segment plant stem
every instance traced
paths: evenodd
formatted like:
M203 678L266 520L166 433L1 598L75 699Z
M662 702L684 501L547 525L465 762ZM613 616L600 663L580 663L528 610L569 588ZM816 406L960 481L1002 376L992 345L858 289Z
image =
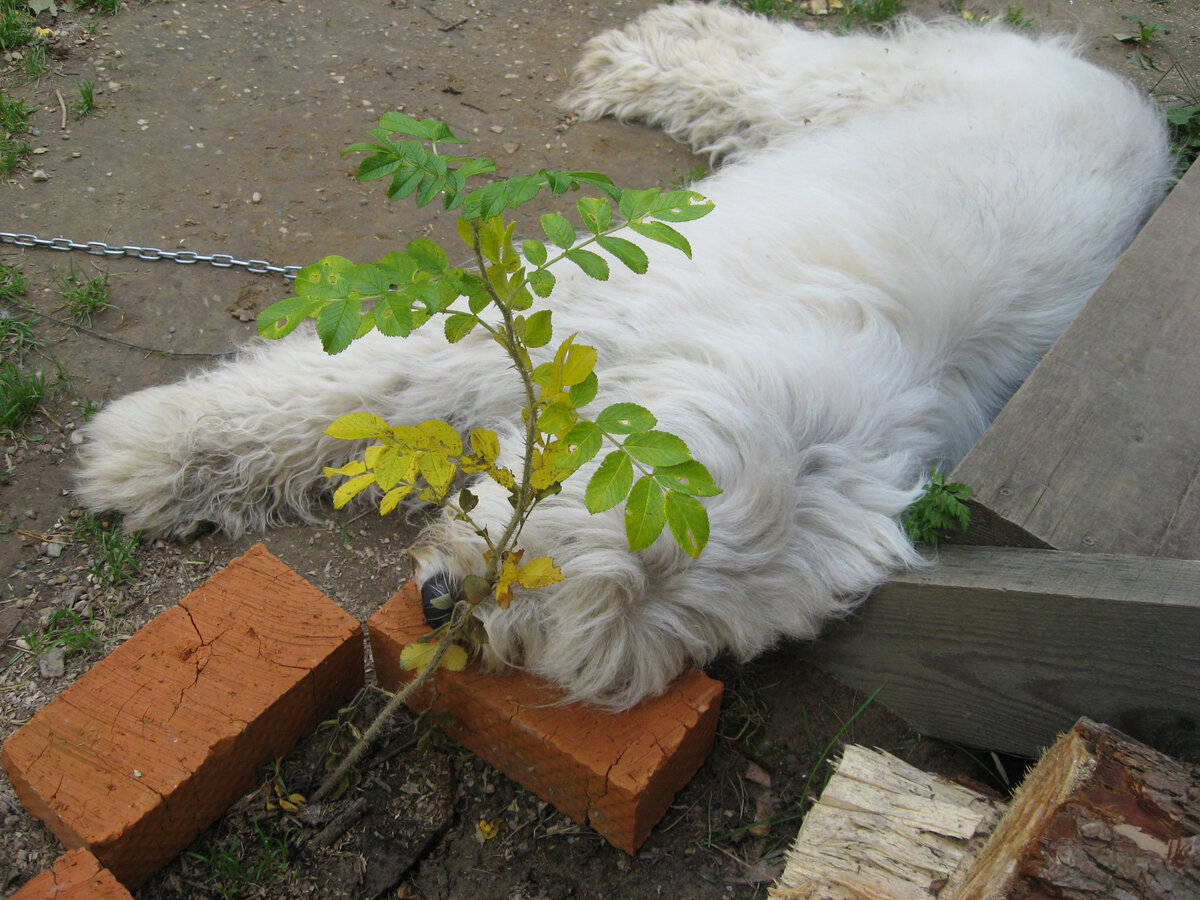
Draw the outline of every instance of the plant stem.
M457 617L453 624L439 639L433 655L429 661L404 688L392 695L390 699L336 769L324 780L316 792L309 798L311 802L319 802L333 792L352 768L360 762L384 728L389 724L400 706L427 683L435 672L445 654L470 617L471 609Z

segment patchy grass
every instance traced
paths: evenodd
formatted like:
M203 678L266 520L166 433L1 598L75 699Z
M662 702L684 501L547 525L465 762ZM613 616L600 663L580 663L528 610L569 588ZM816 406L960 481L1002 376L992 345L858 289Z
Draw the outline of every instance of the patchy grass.
M58 278L59 292L64 302L64 307L76 323L90 323L92 316L112 307L107 272L91 277L80 277L72 263L69 275Z
M31 653L36 655L61 646L67 656L101 645L101 633L95 626L94 618L89 614L87 621L72 609L61 609L52 614L46 627L25 634L25 643Z
M26 372L10 361L6 359L0 362L0 434L12 433L25 424L36 413L47 390L47 386L44 373L39 370Z
M37 108L25 100L11 97L0 90L0 178L6 178L21 165L32 149L21 138L28 130L28 116Z
M72 108L78 118L82 119L96 112L97 108L95 97L95 86L92 81L76 81L76 87L80 98L72 102Z
M34 26L34 19L25 0L0 0L0 51L10 51L24 47L32 41L35 35Z
M287 837L270 833L264 829L256 817L253 822L254 834L252 843L237 836L210 840L205 852L191 852L189 856L209 869L210 873L205 880L205 885L217 896L227 900L250 895L250 889L259 888L290 875L294 869L290 860ZM268 896L257 891L258 896Z
M118 520L110 517L101 517L86 513L77 520L74 531L75 537L87 543L93 562L88 571L101 582L109 586L117 586L134 580L141 570L137 557L140 541L140 533L129 534L123 531Z

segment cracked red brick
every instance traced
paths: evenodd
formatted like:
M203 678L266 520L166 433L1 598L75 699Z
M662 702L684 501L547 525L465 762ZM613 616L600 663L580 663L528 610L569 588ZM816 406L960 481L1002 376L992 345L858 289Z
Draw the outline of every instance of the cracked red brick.
M51 869L43 871L28 881L8 900L132 900L131 896L110 871L104 868L94 856L85 849L76 849L60 855Z
M0 761L26 808L43 820L68 848L86 847L127 887L134 888L178 852L254 783L258 766L289 751L295 742L358 690L364 679L360 623L258 545L156 618L42 709L3 745Z
M550 685L522 672L485 676L474 663L462 672L439 671L437 708L452 713L457 723L447 729L451 736L580 824L589 824L619 849L634 853L706 757L714 739L722 685L695 669L689 670L662 696L619 714L580 704L560 705L560 694ZM377 678L385 689L394 691L412 677L398 665L402 648L427 632L415 585L409 584L370 618L368 625ZM428 689L413 699L414 709L429 705Z

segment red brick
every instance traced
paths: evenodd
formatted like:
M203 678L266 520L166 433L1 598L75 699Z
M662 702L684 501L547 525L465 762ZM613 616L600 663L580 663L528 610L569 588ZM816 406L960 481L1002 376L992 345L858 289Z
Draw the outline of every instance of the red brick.
M155 619L61 693L4 743L0 761L27 810L41 818L69 849L86 847L126 886L133 889L185 847L256 781L256 770L266 762L286 754L295 743L362 686L364 675L360 624L258 544Z
M131 895L109 870L103 867L95 857L84 848L69 851L58 858L52 868L35 876L8 900L132 900Z
M487 676L474 662L463 672L438 671L436 708L451 713L456 723L446 729L452 737L579 823L591 825L617 848L633 854L711 750L723 686L695 668L688 671L663 695L618 714L582 704L562 704L558 689L527 673L513 672ZM429 630L424 622L415 585L409 584L369 619L368 626L377 677L382 687L394 692L413 676L399 667L402 648ZM431 693L425 689L411 702L414 709L426 709Z

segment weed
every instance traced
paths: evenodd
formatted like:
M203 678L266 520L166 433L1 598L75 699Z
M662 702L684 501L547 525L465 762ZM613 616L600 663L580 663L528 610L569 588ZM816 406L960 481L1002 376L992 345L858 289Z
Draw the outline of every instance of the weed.
M115 586L131 581L138 575L140 568L137 558L137 552L140 542L140 533L129 534L123 531L116 520L85 513L76 522L74 534L88 545L93 561L88 571L104 584Z
M14 265L0 262L0 302L12 303L21 300L24 296L28 288L28 283L18 268Z
M1001 18L1002 22L1014 30L1028 30L1034 28L1034 23L1033 19L1025 14L1024 7L1006 6L1003 14Z
M28 116L37 108L25 100L17 98L11 98L0 91L0 130L10 137L14 137L27 131L28 127L27 122Z
M40 42L27 44L23 52L23 65L25 73L29 78L34 79L38 78L52 68L45 48Z
M839 32L847 32L857 27L868 26L880 27L894 19L907 8L901 0L850 0L845 4L842 20L838 27Z
M0 51L9 51L23 47L30 43L34 37L34 20L25 3L14 0L0 0Z
M40 371L24 372L13 363L7 359L0 362L0 434L11 433L28 421L36 412L46 391L47 387L44 374Z
M75 5L81 8L93 8L102 14L110 16L114 15L119 11L121 0L82 0Z
M33 654L40 654L56 647L62 647L68 656L100 644L100 632L94 626L94 618L89 614L86 624L81 616L73 610L63 609L54 612L50 617L48 625L38 631L25 634L25 643Z
M30 153L31 148L28 144L0 135L0 178L7 178L20 167L25 158Z
M30 349L41 346L41 341L37 336L31 321L20 313L13 313L0 306L0 350L6 360L22 361Z
M75 83L81 97L72 103L72 107L78 118L83 118L95 112L96 106L94 93L95 89L94 83L90 81L80 81Z
M218 896L229 900L247 895L247 888L268 884L291 872L287 837L267 833L255 816L253 823L255 838L253 846L248 847L237 836L222 840L209 840L206 853L190 852L191 857L209 867L211 872L204 883Z
M100 409L100 405L90 398L83 398L80 407L80 416L83 423L89 422Z
M935 548L942 537L953 531L965 531L969 522L970 512L965 503L971 492L965 485L957 483L946 484L943 473L934 470L924 488L925 494L909 508L905 515L904 522L905 531L913 542L924 542Z
M708 168L703 164L698 164L688 169L682 169L676 166L672 166L672 171L674 178L673 183L673 187L678 190L685 190L690 189L691 185L703 178L708 174Z
M799 11L799 5L792 0L737 0L736 5L748 11L764 15L781 18L794 18Z
M1146 24L1139 16L1131 14L1123 14L1122 19L1135 23L1138 27L1138 31L1134 33L1116 33L1112 36L1120 42L1130 44L1133 48L1128 54L1129 59L1144 69L1156 68L1149 54L1150 49L1158 43L1157 34L1170 34L1170 29L1166 26L1159 23Z
M60 296L65 302L65 306L76 323L90 323L91 316L112 307L107 272L88 278L83 278L77 274L72 263L70 275L58 278Z

